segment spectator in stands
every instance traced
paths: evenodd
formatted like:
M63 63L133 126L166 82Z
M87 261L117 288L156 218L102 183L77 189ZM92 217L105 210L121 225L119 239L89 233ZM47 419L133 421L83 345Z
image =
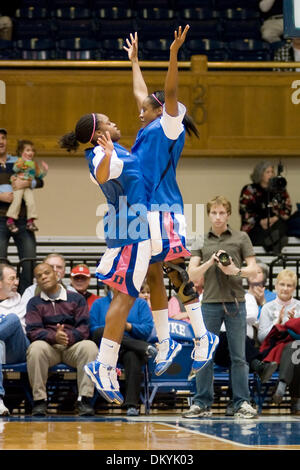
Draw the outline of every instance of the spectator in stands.
M288 386L292 400L291 413L300 414L300 368L299 359L300 347L299 343L300 335L300 301L292 297L297 285L297 276L295 272L284 268L277 276L275 287L277 295L276 299L264 305L261 312L258 331L258 338L261 343L260 351L265 361L275 361L279 366L279 381L273 399L275 403L280 404Z
M0 39L2 40L6 40L11 41L12 39L13 27L13 23L12 19L14 16L17 8L21 6L21 1L11 0L8 2L2 2L2 4L0 8Z
M147 301L149 307L151 308L150 295L150 288L146 281L144 281L141 287L141 288L140 292L139 297Z
M17 149L16 151L18 158L13 167L14 174L30 182L36 178L43 179L46 175L48 171L48 165L43 161L41 164L42 170L34 160L35 154L35 149L32 141L23 139L18 141ZM37 231L38 229L35 223L35 219L37 219L37 210L33 192L31 188L29 187L23 189L19 189L13 192L13 200L8 209L7 214L7 227L12 233L16 233L20 230L15 223L19 216L22 200L24 200L27 208L27 220L26 229L32 231Z
M2 40L6 40L11 41L12 37L13 24L12 19L8 16L2 16L1 12L0 15L0 39Z
M19 281L17 277L15 269L11 265L2 263L0 265L0 340L4 342L5 346L6 363L26 362L26 351L29 345L29 341L25 333L25 317L26 307L22 301L20 295L17 291ZM5 392L3 386L2 364L0 360L0 416L8 415L9 411L3 403L3 399Z
M260 0L259 3L260 10L263 12L263 16L264 20L261 30L262 38L266 41L270 43L279 42L282 38L284 29L283 20L283 0Z
M245 358L246 322L245 294L242 284L242 277L248 278L256 272L256 264L254 250L247 233L233 230L228 223L231 212L231 203L223 196L218 196L207 203L207 212L212 227L203 239L196 239L192 246L189 272L191 280L196 283L204 275L204 283L202 307L203 318L208 329L218 335L223 321L225 323L231 358L231 372L234 408L235 417L253 418L258 414L250 404L250 397L248 383L249 368ZM183 417L195 417L210 416L214 393L213 386L213 362L211 361L196 374L196 393L193 400L193 404L188 412L184 413ZM228 254L229 265L223 265L219 260L220 255L224 257L224 251ZM242 267L244 261L246 266Z
M297 277L295 273L287 269L283 269L277 276L275 285L276 297L274 300L264 305L261 311L258 328L258 339L261 344L275 325L283 325L291 316L290 312L293 311L294 313L291 317L300 317L300 301L292 297L297 284Z
M287 243L287 221L291 214L292 206L290 198L286 188L275 190L271 185L270 179L274 177L274 169L272 164L268 161L262 161L255 166L251 175L252 183L243 187L240 195L239 210L241 217L241 230L247 232L254 246L263 246L266 251L281 252L282 247Z
M276 362L263 362L257 344L257 324L261 305L265 304L265 283L268 271L268 267L262 263L257 264L256 273L247 279L249 288L245 294L245 298L247 326L245 349L246 359L250 367L250 371L258 374L262 383L266 383L270 378L277 368ZM223 323L219 337L220 341L215 353L214 362L219 366L229 368L231 363L227 337L225 328ZM231 400L227 406L226 415L233 415L234 412ZM276 297L274 293L267 291L266 297L269 301ZM232 391L230 386L229 391L229 395L232 399Z
M31 415L38 416L45 416L47 412L47 397L46 386L49 368L61 362L77 369L78 400L77 405L79 415L90 416L94 414L94 410L91 404L91 398L94 394L94 386L85 373L83 368L86 363L96 359L98 349L94 342L89 340L89 313L87 304L83 296L75 292L68 291L60 284L57 272L48 263L43 262L35 267L34 274L41 292L27 303L27 310L25 318L27 335L31 343L27 351L27 362L28 376L33 392L34 406Z
M21 0L11 0L8 2L1 2L0 13L0 39L5 40L12 40L13 27L13 23L12 19L15 15L17 7L18 9L21 5Z
M127 410L127 416L135 416L139 415L139 401L142 378L142 367L150 357L155 357L156 353L155 347L147 342L147 340L152 331L154 325L151 311L146 301L142 298L137 298L129 313L125 327L125 332L121 344L119 358L120 364L124 366L125 372L125 400L123 405ZM90 329L92 338L98 346L99 345L103 334L105 322L105 318L114 294L114 290L106 286L108 292L107 296L99 299L94 302L90 311Z
M22 201L21 209L19 219L15 222L19 230L17 233L11 233L6 224L6 216L9 206L13 199L13 190L20 190L28 187L35 188L39 188L43 186L43 180L38 178L31 181L25 180L20 177L14 176L13 173L13 166L18 158L7 153L7 133L6 129L1 128L0 131L0 259L5 260L7 257L8 243L12 235L17 248L20 260L24 258L36 258L36 241L34 233L26 228L27 220L26 207L24 201ZM32 283L32 270L30 260L22 263L22 269L20 277L19 291L21 295L27 287ZM10 180L12 176L12 184Z
M245 297L248 302L253 305L257 305L258 309L257 322L259 319L262 307L264 304L273 300L276 298L276 294L265 287L266 285L269 273L269 268L266 264L261 262L257 262L257 270L255 276L248 278L248 290Z
M65 277L65 267L66 269L65 259L63 255L58 253L53 252L46 256L43 261L51 265L56 273L58 273L59 281L64 288L71 291L77 291L73 286L67 284L63 281ZM34 296L40 294L40 289L35 280L35 282L26 289L22 296L22 300L26 305L30 299Z
M90 270L86 264L78 264L71 270L70 277L71 286L79 293L84 296L87 302L89 310L90 310L94 301L100 298L100 297L87 290L88 289L91 277Z
M286 43L275 51L274 57L274 61L287 62L300 62L300 38L293 38L286 41ZM274 71L285 71L292 72L296 71L299 72L300 70L299 68L275 68Z

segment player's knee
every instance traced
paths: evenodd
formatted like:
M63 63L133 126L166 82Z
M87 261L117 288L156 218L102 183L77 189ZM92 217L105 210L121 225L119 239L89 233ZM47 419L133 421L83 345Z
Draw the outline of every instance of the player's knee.
M189 302L198 298L198 295L194 287L194 284L190 280L187 272L185 263L176 264L168 262L164 264L164 270L169 278L171 282L174 289L181 300L184 304Z

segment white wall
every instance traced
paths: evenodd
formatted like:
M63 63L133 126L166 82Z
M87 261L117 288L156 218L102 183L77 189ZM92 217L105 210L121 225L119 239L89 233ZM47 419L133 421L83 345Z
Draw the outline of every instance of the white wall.
M35 191L39 215L37 235L48 236L96 236L96 227L100 220L96 215L97 205L106 203L104 197L96 185L90 182L88 167L84 157L54 157L45 159L49 165L49 172L45 179L45 188ZM241 188L250 181L250 175L255 164L262 160L261 158L189 158L185 157L180 160L177 173L177 177L183 196L185 204L197 204L204 204L210 199L217 195L225 195L232 202L233 212L231 218L231 225L235 228L240 228L240 218L238 212L238 201ZM295 157L283 159L285 170L283 174L288 180L288 188L295 210L295 203L300 201L300 158ZM205 231L209 227L205 216ZM276 166L278 162L276 159L272 161Z

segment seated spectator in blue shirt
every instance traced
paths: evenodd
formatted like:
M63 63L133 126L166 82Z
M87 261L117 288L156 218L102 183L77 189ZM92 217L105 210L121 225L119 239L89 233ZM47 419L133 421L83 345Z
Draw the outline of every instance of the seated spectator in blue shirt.
M156 349L146 341L151 333L154 325L153 320L152 313L146 301L142 298L137 298L129 313L125 327L125 332L121 343L119 359L120 364L124 366L125 374L125 397L124 406L127 410L127 416L137 416L139 413L139 401L142 378L142 367L149 358L156 356ZM113 289L106 287L108 291L107 296L99 299L94 302L90 311L90 326L91 336L93 340L99 346L103 334L106 315L113 296Z

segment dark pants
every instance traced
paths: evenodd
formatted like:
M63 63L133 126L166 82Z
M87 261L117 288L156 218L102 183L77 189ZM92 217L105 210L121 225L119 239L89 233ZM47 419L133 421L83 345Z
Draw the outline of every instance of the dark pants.
M287 344L283 350L280 361L279 372L279 380L284 381L289 387L291 397L296 398L300 398L300 341L294 341Z
M287 222L281 219L280 219L272 225L270 229L264 230L258 222L253 229L248 232L251 241L254 246L263 246L267 252L272 251L278 253L280 253L283 247L287 244L288 240L287 235Z
M34 233L26 229L26 218L19 218L16 222L17 227L19 228L19 232L12 234L8 229L6 224L7 218L2 216L0 219L0 258L5 259L7 258L8 245L10 237L13 237L16 246L18 251L19 259L28 258L36 258L36 241ZM28 261L22 264L20 274L20 278L19 291L21 295L27 287L32 284L32 263Z
M222 367L226 367L230 368L231 363L227 337L226 332L221 332L219 336L219 343L216 349L214 357L214 361L218 366ZM247 336L246 337L245 348L245 352L246 360L250 366L253 359L257 359L261 360L259 349L255 347L255 341Z
M138 407L140 395L142 379L143 378L142 371L142 367L146 362L147 360L145 355L148 344L147 342L130 337L128 335L124 335L121 344L119 355L119 363L124 366L125 374L125 397L124 406L128 408L131 406ZM101 327L94 331L91 339L99 346L103 335L104 327Z
M214 363L221 367L225 367L229 369L229 384L228 395L232 398L231 372L231 363L230 354L228 346L228 342L226 332L221 332L219 336L219 343L216 349L214 357ZM255 341L247 336L246 335L245 348L245 353L246 361L248 362L250 371L252 370L250 366L253 359L257 359L261 360L259 349L255 347Z

